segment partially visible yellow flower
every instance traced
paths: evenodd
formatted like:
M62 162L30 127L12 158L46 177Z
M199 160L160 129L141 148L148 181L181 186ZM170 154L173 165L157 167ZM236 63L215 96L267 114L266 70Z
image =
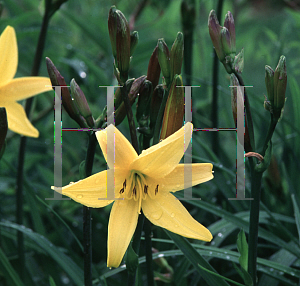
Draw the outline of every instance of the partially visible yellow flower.
M13 27L7 26L0 37L0 107L5 107L7 112L8 128L15 132L25 136L38 137L39 133L37 129L33 127L27 117L23 107L18 103L16 101L22 100L52 89L50 79L45 77L30 77L14 78L17 70L18 60L18 51L16 35Z
M107 178L108 172L114 172L115 201L111 211L108 229L108 250L107 267L119 267L136 227L139 214L142 208L144 214L153 224L164 228L170 231L189 238L210 241L212 237L211 233L191 216L178 199L170 193L184 189L184 164L179 163L191 140L193 125L189 122L179 130L161 142L145 150L138 156L130 143L112 124L104 130L98 131L96 135L104 156L110 169L100 172L85 179L69 185L62 188L62 194L68 196L74 200L88 207L103 207L113 202L113 200L102 200L107 197ZM212 171L212 163L193 163L192 168L192 186L208 181L213 178ZM114 134L114 142L107 142L108 134ZM106 154L114 154L114 156L109 156Z

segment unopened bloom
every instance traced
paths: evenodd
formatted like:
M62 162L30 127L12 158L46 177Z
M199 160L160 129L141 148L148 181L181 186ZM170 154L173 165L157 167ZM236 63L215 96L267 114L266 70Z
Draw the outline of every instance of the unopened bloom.
M100 172L85 179L69 185L62 188L62 194L68 196L74 200L88 207L103 207L113 202L113 199L107 199L107 188L110 183L107 178L114 173L114 194L115 200L111 211L108 229L108 250L107 267L119 267L136 227L141 208L144 214L153 224L164 228L170 231L186 237L207 241L211 240L212 236L209 230L193 219L177 198L171 193L184 189L184 164L178 164L188 146L192 135L193 125L189 122L179 130L161 142L145 150L139 156L128 141L113 125L109 125L105 130L98 131L96 135L104 156L110 169ZM194 163L192 167L192 180L191 185L196 185L207 181L213 178L212 171L212 164L207 163L199 164ZM114 142L107 142L108 132L114 136ZM115 154L109 157L108 154Z
M31 124L27 117L23 107L18 103L16 101L22 100L33 96L43 92L51 90L51 83L49 78L43 77L30 77L14 78L17 70L18 60L18 50L16 36L14 28L8 25L0 37L0 107L5 107L6 109L8 124L8 129L25 136L36 137L40 136L38 130Z

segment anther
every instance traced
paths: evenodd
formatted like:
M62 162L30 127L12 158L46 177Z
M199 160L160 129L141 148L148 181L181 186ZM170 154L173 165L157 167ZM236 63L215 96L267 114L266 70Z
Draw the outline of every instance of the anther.
M135 185L133 189L133 193L136 197L136 186Z
M144 187L144 193L147 194L148 190L148 186L146 184Z
M126 188L126 178L123 184L123 188L127 189Z
M159 185L157 185L155 191L155 196L158 192L158 189Z
M120 194L124 193L124 188L122 188L119 192Z

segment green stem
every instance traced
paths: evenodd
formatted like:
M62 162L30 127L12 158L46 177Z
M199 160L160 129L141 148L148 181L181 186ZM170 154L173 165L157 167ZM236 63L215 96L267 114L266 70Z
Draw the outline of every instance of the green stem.
M257 243L258 237L259 215L259 211L261 191L262 174L264 173L255 171L254 167L254 163L252 160L251 167L251 198L254 198L251 201L250 215L249 236L248 264L248 271L252 278L253 282L253 286L257 285L256 281L257 269Z
M212 104L211 117L212 127L217 128L218 128L218 86L219 64L219 60L215 51L214 49L213 71L212 86ZM219 152L219 132L212 132L212 149L214 153L218 156ZM223 5L223 0L219 0L218 2L217 11L216 9L217 16L221 23L221 17Z
M145 251L146 256L146 260L147 278L148 286L154 286L153 264L152 251L151 229L151 222L147 219L145 219L144 225L145 237L145 241L146 253Z
M277 121L271 113L271 123L270 123L268 131L263 148L262 154L260 155L264 156L266 151L268 147L269 142L271 139L275 130L276 126L278 122L278 119Z
M92 242L91 235L92 237L91 216L91 208L83 206L83 229L84 261L84 276L85 286L92 286ZM85 176L87 177L91 176L96 146L97 141L94 131L89 137L88 147L86 156L85 165Z
M164 89L164 92L163 97L159 111L156 122L154 131L153 144L154 145L158 143L159 141L160 135L160 131L163 118L164 112L168 97L168 89Z
M142 231L145 217L143 213L140 215L139 216L137 226L134 234L132 243L132 247L134 251L137 255L139 254L140 244ZM136 271L133 273L128 271L128 276L127 285L130 286L134 286L135 284Z
M138 155L139 153L139 147L138 142L135 125L132 109L130 103L127 92L126 85L125 83L124 85L121 89L121 92L125 107L127 115L130 131L132 144Z
M252 150L245 150L246 152L255 151L255 140L254 135L253 122L251 112L249 99L247 93L246 88L244 88L244 92L245 104L246 115L248 130L249 133L250 143ZM235 74L241 86L245 86L244 82L240 74L236 73Z
M18 166L16 188L16 220L17 224L22 225L23 223L23 184L25 153L27 138L22 136L20 140L19 152L18 161ZM46 0L46 6L42 24L40 32L37 46L35 54L34 61L31 73L32 77L38 75L41 63L48 27L50 18L49 15L50 6ZM25 265L24 242L23 232L18 232L17 237L18 250L19 264L19 272L21 279L24 278ZM33 100L33 97L26 100L25 109L26 115L29 117Z

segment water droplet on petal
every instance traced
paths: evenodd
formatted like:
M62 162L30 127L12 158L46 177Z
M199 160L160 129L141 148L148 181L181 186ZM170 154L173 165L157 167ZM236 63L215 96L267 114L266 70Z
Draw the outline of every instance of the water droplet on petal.
M76 198L78 199L80 199L84 196L81 195L77 195Z
M175 214L173 213L171 213L171 217L174 218L175 216Z
M151 213L151 217L156 220L160 219L162 215L162 210L161 210Z

